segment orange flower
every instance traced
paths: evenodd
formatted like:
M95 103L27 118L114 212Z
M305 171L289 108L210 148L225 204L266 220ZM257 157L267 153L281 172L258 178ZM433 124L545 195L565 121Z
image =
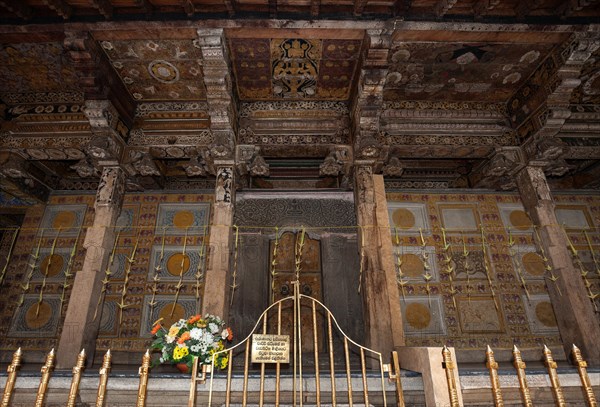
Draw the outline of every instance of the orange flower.
M200 315L197 315L190 317L187 322L190 324L193 324L201 319L201 317Z
M229 327L226 328L228 332L227 340L230 341L233 339L233 333L231 328Z
M157 324L152 328L151 333L153 335L155 335L159 330L160 328L161 330L161 325L159 324Z
M178 341L179 344L183 344L186 340L190 339L191 337L189 332L184 332L181 336Z

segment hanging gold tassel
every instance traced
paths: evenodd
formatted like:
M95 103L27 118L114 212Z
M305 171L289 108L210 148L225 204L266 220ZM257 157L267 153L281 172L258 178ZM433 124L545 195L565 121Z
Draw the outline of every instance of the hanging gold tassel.
M33 274L37 266L37 261L38 263L41 244L43 237L43 229L42 231L34 254L30 255L30 261L27 266L28 266L29 271L27 274L24 285L21 285L22 292L19 299L17 303L17 310L24 302L24 298L30 287Z
M303 250L305 242L305 229L303 226L300 233L300 238L296 240L295 251L295 273L296 281L299 281L301 266Z
M183 247L181 255L182 255L180 265L179 281L175 287L176 288L175 299L174 299L170 314L172 318L178 301L183 283L184 268L186 256L187 241L188 235L188 227L186 227L185 232Z
M66 302L66 292L67 288L71 285L69 282L70 278L74 275L71 272L76 254L77 247L81 234L82 228L80 227L77 237L73 246L71 250L65 271L60 300L59 316L62 316L64 303Z
M8 376L6 382L0 407L9 407L11 398L13 392L17 377L17 371L21 364L22 353L20 346L14 354L11 362L7 369Z
M131 253L131 257L126 257L126 264L124 276L124 280L121 293L121 300L117 305L119 308L119 328L122 324L123 310L131 305L125 303L130 275L131 270L132 266L135 262L136 255L141 233L141 227L138 232L137 238Z
M100 295L98 298L98 302L96 305L96 309L94 312L94 322L97 316L100 309L104 304L104 300L106 296L106 291L108 288L108 284L110 281L110 277L112 274L111 268L115 260L115 253L117 250L117 245L119 241L119 237L121 233L120 229L115 239L112 250L108 259L108 263L104 272L104 277L102 280L102 288L100 291Z
M150 308L150 316L149 320L153 320L153 313L157 304L155 300L156 295L158 290L158 285L160 281L160 272L162 269L162 264L164 257L165 238L166 230L166 226L163 226L161 249L157 263L156 267L155 265L151 292L152 290L152 295L151 299L148 304Z
M528 300L530 301L530 294L521 268L520 263L518 259L516 259L516 253L514 249L515 244L510 227L508 230L509 238L507 246L509 254L513 260L513 263L518 277L522 288L523 288Z
M13 251L18 233L20 229L21 228L17 227L14 232L11 241L7 255L5 257L5 263L0 274L0 287L2 286L5 276L7 272L9 263L12 255L12 251Z
M43 272L43 278L36 306L36 311L35 313L36 319L39 315L40 307L43 301L43 296L46 285L47 276L52 262L52 258L54 254L56 246L61 230L59 227L57 234L52 242L51 249L45 269Z
M276 287L276 276L278 275L277 270L277 258L279 246L279 228L275 226L275 240L274 245L271 262L271 268L270 272L271 276L271 303L275 303Z
M235 234L234 251L233 273L232 274L232 283L230 287L231 288L230 305L233 305L234 295L237 288L238 287L237 282L238 255L239 233L239 229L237 225L234 225Z

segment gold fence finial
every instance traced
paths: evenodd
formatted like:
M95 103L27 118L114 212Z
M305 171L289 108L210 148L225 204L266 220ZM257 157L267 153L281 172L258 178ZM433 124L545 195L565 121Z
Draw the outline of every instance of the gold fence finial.
M139 370L140 381L138 389L137 403L136 406L139 407L145 407L145 401L147 392L147 388L148 378L150 367L150 354L148 349L142 359L142 364Z
M448 347L444 345L442 350L443 366L446 373L446 376L451 407L458 407L459 405L458 393L454 376L454 372L455 366L452 360L451 352Z
M76 366L73 367L73 374L71 386L67 402L67 407L75 407L77 394L78 392L82 371L84 368L86 356L84 348L80 353L77 358Z
M55 351L53 347L52 350L48 354L44 366L42 366L41 371L42 375L38 389L35 402L35 407L42 407L44 404L45 395L47 390L52 368L54 367Z
M556 369L557 369L557 363L553 359L552 354L549 348L544 344L543 350L545 362L548 372L551 384L557 407L565 407L566 405L564 397L558 376Z
M514 358L513 363L517 373L519 384L519 388L523 402L524 406L529 407L533 407L533 405L529 389L527 384L525 368L526 368L526 364L522 361L521 353L515 344L513 350L513 356Z
M494 405L497 407L504 407L503 399L501 391L497 369L498 369L498 364L495 360L494 353L490 346L487 344L486 357L487 361L486 365L489 370L492 389L492 393L494 401Z
M96 401L96 407L104 407L105 398L107 387L108 376L110 371L111 363L111 353L109 348L104 356L102 365L99 371L99 383Z
M578 371L588 406L591 407L598 407L598 403L597 403L591 383L587 371L587 363L583 360L580 349L573 343L572 350L573 358L577 366Z
M17 370L21 363L22 352L20 347L14 352L12 360L10 364L7 369L8 376L4 390L2 399L1 403L1 407L9 407L10 401L15 384L17 376Z

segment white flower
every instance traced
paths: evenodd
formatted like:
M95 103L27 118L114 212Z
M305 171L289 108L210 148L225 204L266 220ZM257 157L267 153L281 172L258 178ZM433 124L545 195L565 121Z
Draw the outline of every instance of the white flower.
M201 329L197 328L194 328L190 330L190 335L192 339L199 340L202 335L203 331Z
M200 351L200 346L198 345L192 345L190 348L191 352L196 353Z
M208 326L209 329L212 334L217 333L219 328L217 324L213 323L210 323Z
M221 334L222 339L225 340L226 340L229 335L229 333L227 329L224 329Z
M177 337L168 335L167 334L166 339L167 343L172 343L175 339Z
M176 326L180 328L184 327L186 324L186 320L184 319L180 319L179 321L174 324Z

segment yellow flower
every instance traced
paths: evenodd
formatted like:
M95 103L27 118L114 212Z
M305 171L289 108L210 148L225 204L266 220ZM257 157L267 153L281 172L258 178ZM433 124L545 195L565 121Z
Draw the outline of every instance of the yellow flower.
M220 369L225 369L223 368L227 367L228 359L228 358L229 357L225 356L221 359L220 364Z
M178 333L180 329L179 327L175 326L171 326L171 327L168 334L170 336L176 336Z
M179 360L188 355L189 353L188 347L186 346L182 347L175 347L175 348L173 352L173 359L175 360Z

